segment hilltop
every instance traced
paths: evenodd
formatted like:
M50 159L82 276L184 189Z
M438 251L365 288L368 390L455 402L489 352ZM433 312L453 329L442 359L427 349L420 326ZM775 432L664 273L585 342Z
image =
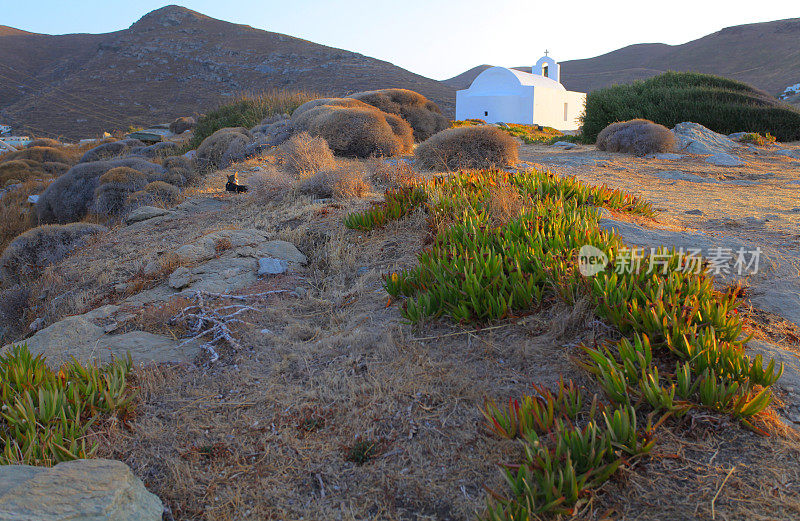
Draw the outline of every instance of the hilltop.
M218 20L179 6L168 6L149 13L125 30L102 34L45 35L0 26L0 120L42 136L60 135L73 139L108 131L173 119L212 107L228 97L244 91L261 91L273 88L302 89L329 95L343 95L359 91L388 87L402 87L418 91L438 103L447 114L454 109L454 91L449 86L377 59L281 34Z
M718 75L745 82L773 95L780 93L788 86L797 83L800 69L800 18L728 27L699 39L675 46L659 43L648 43L631 45L597 57L561 62L561 80L567 89L583 92L589 92L615 84L626 83L648 78L670 70L700 72ZM473 79L491 65L482 65L442 82L455 89L467 88ZM529 70L529 66L517 69Z

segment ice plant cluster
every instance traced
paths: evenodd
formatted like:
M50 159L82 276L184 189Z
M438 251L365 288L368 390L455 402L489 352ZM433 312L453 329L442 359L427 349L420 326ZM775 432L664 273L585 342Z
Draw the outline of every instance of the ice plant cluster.
M781 376L783 368L745 354L737 287L725 292L715 290L707 259L702 259L703 270L686 270L687 257L665 249L642 260L643 270L600 270L588 278L580 272L579 250L589 246L612 267L629 249L614 232L600 228L598 207L642 215L652 215L651 204L626 193L535 170L512 173L501 171L464 172L421 183L408 192L424 191L412 203L398 203L396 194L388 195L385 208L401 206L402 211L384 211L382 219L369 218L369 212L347 216L348 224L366 231L409 213L415 206L423 206L436 236L431 246L418 254L418 266L385 276L386 292L402 302L402 313L412 324L444 316L458 322L486 323L525 313L546 300L559 299L569 302L588 297L599 314L623 334L622 340L597 347L584 346L580 364L596 376L613 408L601 411L595 406L577 422L580 401L574 388L562 385L556 395L537 387L538 396L527 396L503 409L488 401L484 414L497 435L522 439L524 456L520 465L504 468L511 494L490 499L487 517L493 520L527 519L540 512L572 512L589 490L608 478L628 457L647 452L653 441L650 419L682 415L695 406L725 413L758 430L750 419L770 405L770 386ZM490 214L494 189L500 185L513 187L523 203L516 215L498 224ZM647 429L637 428L637 416L649 418Z
M66 364L57 373L51 370L41 355L34 357L23 343L0 356L0 464L52 465L62 461L91 457L98 447L87 439L88 429L98 420L124 411L129 408L132 397L127 378L132 366L131 359L117 360L105 365L83 365L76 361Z

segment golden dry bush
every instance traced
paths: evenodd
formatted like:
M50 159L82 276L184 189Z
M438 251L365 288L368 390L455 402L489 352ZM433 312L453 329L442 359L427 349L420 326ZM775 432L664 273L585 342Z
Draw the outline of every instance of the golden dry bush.
M518 143L510 135L494 126L488 125L449 128L438 133L422 143L416 148L415 153L418 168L430 170L452 171L460 169L480 169L513 166L518 162Z
M493 226L502 226L518 216L523 212L528 201L520 194L518 190L508 183L500 183L490 188L487 204L487 211L491 218Z
M362 165L356 161L342 161L335 168L322 171L302 181L299 188L301 192L320 198L330 198L345 199L364 196L372 188L366 177L366 173Z
M251 195L251 200L258 202L277 200L282 199L294 190L295 179L286 172L277 170L274 165L261 165L261 170L252 175L248 180L248 184Z
M655 153L668 152L674 150L676 143L675 135L664 126L645 119L634 119L628 121L613 123L602 130L598 135L596 144L598 149L604 151L630 153L639 156Z
M411 90L396 88L390 88L380 90L359 92L348 97L359 100L376 107L384 112L401 116L412 128L415 141L420 142L449 127L449 120L441 112L440 107L421 94Z
M292 123L297 129L306 131L313 136L319 136L325 139L335 155L365 158L372 156L392 156L410 152L413 146L413 132L409 124L399 116L386 113L366 103L351 98L324 98L309 102L299 107L292 115Z
M299 176L307 176L323 170L332 168L335 164L335 159L333 153L324 138L317 136L313 137L307 132L302 132L293 136L279 147L278 154L286 168L293 174Z

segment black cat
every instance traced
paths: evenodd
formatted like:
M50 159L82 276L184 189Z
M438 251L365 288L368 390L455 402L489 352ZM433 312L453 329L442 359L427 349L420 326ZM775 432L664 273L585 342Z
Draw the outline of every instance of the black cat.
M231 192L240 193L248 191L248 186L239 184L238 178L238 174L235 173L228 176L228 181L225 187L226 191Z

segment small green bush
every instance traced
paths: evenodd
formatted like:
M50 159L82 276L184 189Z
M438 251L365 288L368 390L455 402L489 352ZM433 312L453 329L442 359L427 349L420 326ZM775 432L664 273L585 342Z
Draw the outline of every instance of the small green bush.
M63 461L91 458L98 446L88 438L92 425L103 418L125 413L131 408L132 394L128 384L128 376L132 367L131 359L117 360L105 365L83 365L76 361L64 366L57 372L50 369L42 356L32 356L26 345L22 344L0 355L0 445L0 465L15 464L50 466Z
M636 119L647 119L670 128L681 122L688 121L698 123L712 130L726 135L746 129L763 134L769 132L781 141L794 141L800 139L800 110L783 103L765 93L740 82L706 74L670 72L628 85L618 85L588 93L583 121L583 134L593 142L601 130L615 122Z
M258 94L248 94L239 96L231 102L223 105L200 118L195 127L191 142L191 147L196 148L207 138L222 128L233 127L240 127L251 128L259 124L263 119L278 114L290 114L298 107L306 102L319 97L318 95L301 91L274 90Z

